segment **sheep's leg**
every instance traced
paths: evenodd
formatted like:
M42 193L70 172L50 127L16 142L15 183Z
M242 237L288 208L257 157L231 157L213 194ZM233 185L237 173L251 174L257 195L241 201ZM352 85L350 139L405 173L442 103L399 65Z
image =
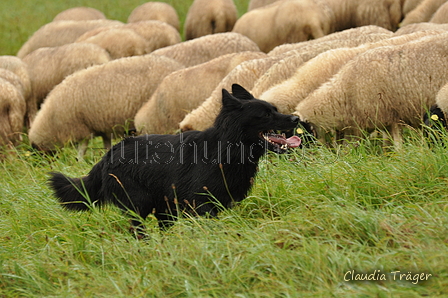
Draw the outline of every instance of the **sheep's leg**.
M36 99L34 95L32 97L27 103L25 118L25 124L26 128L30 128L36 116L38 110L37 105Z
M397 151L398 150L402 149L403 141L402 134L402 130L401 126L397 123L391 124L390 131L394 145L394 147Z
M351 144L359 142L363 137L363 134L361 130L357 128L353 127L349 127L349 128L344 129L342 133L343 133L342 137L343 141L343 143L347 144Z
M388 148L394 146L394 138L393 134L394 127L393 129L391 125L390 127L382 128L382 136L383 146L384 148Z
M85 154L89 143L89 139L87 138L86 138L79 143L78 148L78 155L77 157L78 161L82 160Z
M381 130L382 136L383 147L388 147L392 145L390 141L391 139L390 133L389 130L385 129L383 129Z

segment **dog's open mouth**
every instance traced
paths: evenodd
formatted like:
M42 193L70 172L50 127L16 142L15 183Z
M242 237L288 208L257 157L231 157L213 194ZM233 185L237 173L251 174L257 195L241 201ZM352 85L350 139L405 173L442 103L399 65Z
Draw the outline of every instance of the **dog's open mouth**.
M289 138L286 138L285 134L280 134L274 133L271 129L271 131L264 132L260 132L260 138L266 141L268 145L268 149L275 152L280 153L286 152L288 148L295 148L301 145L301 139L297 136L293 136Z

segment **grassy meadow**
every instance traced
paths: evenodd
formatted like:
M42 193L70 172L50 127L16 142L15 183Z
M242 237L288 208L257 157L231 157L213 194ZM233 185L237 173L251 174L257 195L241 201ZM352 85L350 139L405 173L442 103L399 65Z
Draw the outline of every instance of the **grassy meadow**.
M0 297L407 297L448 297L448 150L442 145L428 143L418 131L408 131L403 149L397 151L382 147L375 139L331 149L317 144L282 155L270 154L261 160L259 174L248 198L232 209L221 212L218 219L182 218L168 231L160 232L154 217L146 220L148 239L138 240L129 231L129 219L113 207L82 213L64 211L56 202L46 183L50 171L60 171L72 177L85 175L104 153L99 140L93 141L83 161L78 162L76 149L70 146L63 148L54 156L42 156L29 147L26 141L14 148L0 149ZM31 34L62 10L74 6L87 5L102 10L109 18L125 21L132 9L145 1L130 0L66 1L0 1L0 55L14 55ZM167 1L177 9L182 21L191 1L173 1ZM240 14L247 8L247 1L239 1ZM448 135L442 135L442 142L448 144ZM364 276L371 280L365 281L354 280Z

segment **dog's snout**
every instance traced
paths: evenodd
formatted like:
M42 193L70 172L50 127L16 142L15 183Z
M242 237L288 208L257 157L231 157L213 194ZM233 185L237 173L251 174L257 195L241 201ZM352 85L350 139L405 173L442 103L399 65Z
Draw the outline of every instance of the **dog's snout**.
M290 116L290 121L297 124L299 123L299 117L295 116Z

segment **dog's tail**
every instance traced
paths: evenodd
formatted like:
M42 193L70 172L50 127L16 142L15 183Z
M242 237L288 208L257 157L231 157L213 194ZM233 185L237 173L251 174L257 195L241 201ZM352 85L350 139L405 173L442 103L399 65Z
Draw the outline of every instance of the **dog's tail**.
M66 209L78 211L89 210L93 205L100 206L102 202L101 189L102 184L101 175L101 171L95 171L95 166L89 174L89 175L79 178L70 178L60 173L50 173L52 177L48 180L49 184L58 200Z

